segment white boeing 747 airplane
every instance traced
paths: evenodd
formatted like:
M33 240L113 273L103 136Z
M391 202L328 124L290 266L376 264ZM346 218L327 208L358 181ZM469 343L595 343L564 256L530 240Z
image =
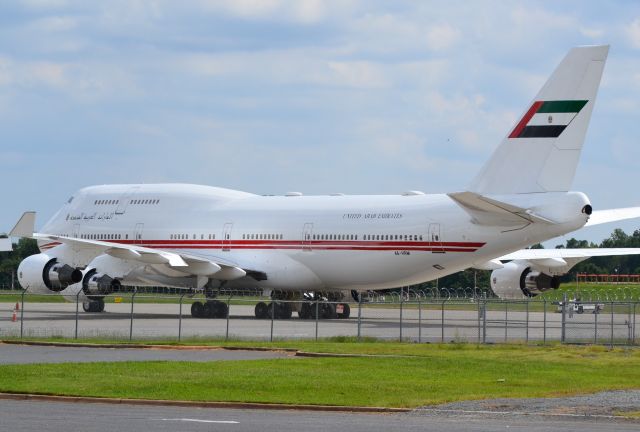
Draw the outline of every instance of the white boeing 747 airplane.
M22 261L17 272L21 285L32 292L57 292L73 300L79 295L86 311L100 312L104 309L103 297L125 286L159 286L203 289L208 301L192 303L193 317L224 317L229 313L225 304L214 299L219 288L258 288L272 293L272 304L257 304L256 317L291 318L292 306L277 300L302 298L303 293L340 303L346 293L406 286L432 280L471 267L494 270L491 277L492 290L502 298L520 298L558 287L558 278L577 263L591 256L638 254L640 249L529 250L525 247L592 225L640 216L640 207L594 212L586 194L570 190L608 52L608 45L572 48L466 190L452 193L429 195L414 191L398 195L368 196L303 196L296 192L281 196L265 196L214 187L180 184L103 185L84 188L76 192L39 232L34 234L35 212L26 212L9 235L37 239L41 252ZM348 305L323 303L321 314L324 318L349 317ZM309 301L293 306L301 318L311 318L315 312Z

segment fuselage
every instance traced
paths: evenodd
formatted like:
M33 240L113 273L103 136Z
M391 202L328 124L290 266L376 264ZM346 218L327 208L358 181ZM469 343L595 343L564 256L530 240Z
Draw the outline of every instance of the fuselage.
M266 274L266 281L248 277L232 282L237 286L294 290L347 290L382 289L415 284L441 277L482 263L527 246L580 228L588 219L580 210L588 201L584 194L571 192L532 194L509 197L510 202L537 209L557 222L543 227L530 223L507 227L481 225L446 194L298 196L264 196L214 187L177 184L155 184L151 185L109 185L84 188L77 192L42 229L42 233L158 248L210 259ZM55 254L56 242L42 242L41 249ZM134 277L124 278L123 285L142 283ZM83 267L90 262L76 262Z

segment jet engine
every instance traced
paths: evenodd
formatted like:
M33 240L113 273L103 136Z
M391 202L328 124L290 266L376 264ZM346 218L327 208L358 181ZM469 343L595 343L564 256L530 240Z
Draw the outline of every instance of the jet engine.
M103 273L100 273L93 269L86 272L82 281L82 289L85 295L90 298L93 297L102 297L118 291L120 290L121 282Z
M558 275L549 275L532 269L527 262L521 262L513 261L503 265L504 267L493 271L491 275L491 288L495 294L504 299L514 299L526 297L534 297L541 293L551 289L557 289L560 284Z
M56 292L60 292L72 284L80 282L83 277L82 272L78 269L57 261L59 260L42 253L34 255L28 257L21 262L18 268L18 278L22 287L33 292L47 293L51 291Z

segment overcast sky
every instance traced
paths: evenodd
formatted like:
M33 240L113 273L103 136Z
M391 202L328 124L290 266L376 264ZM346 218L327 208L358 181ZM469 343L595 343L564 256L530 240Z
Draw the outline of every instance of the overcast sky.
M394 1L322 0L139 1L26 0L0 3L0 178L4 190L0 230L9 230L24 210L38 210L40 226L78 187L108 183L189 182L271 194L299 191L309 194L343 193L356 194L400 193L409 190L447 192L463 190L524 110L553 69L572 46L607 43L612 47L573 189L588 193L595 209L640 205L640 2L530 1ZM599 242L618 225L631 233L640 221L581 230L574 236Z

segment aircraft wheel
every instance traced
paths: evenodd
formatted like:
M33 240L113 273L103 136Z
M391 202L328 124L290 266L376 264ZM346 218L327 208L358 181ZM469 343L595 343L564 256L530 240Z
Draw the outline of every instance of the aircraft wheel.
M215 306L213 302L207 301L202 304L201 318L215 318Z
M97 299L95 300L87 300L83 301L83 311L91 313L100 312L104 311L104 300L102 299Z
M338 304L337 311L341 306L342 312L337 312L336 310L336 315L338 319L348 319L350 315L350 307L347 303Z
M325 319L331 319L336 318L336 311L335 306L334 304L326 303L321 303L319 308L320 318Z
M204 316L204 306L201 302L197 301L191 304L191 314L193 318L203 318Z
M95 312L103 312L105 307L105 304L103 299L101 297L100 299L96 299L94 302Z
M212 312L211 316L214 318L226 318L228 313L228 307L226 303L219 301L214 301L209 303L211 303L211 308Z
M258 319L265 319L269 318L269 312L267 304L263 302L258 302L260 303L256 304L255 311L255 317Z
M299 318L302 319L309 319L312 317L312 313L311 309L312 305L310 303L304 302L306 303L302 303L300 310L298 313Z
M288 303L276 303L276 318L279 319L290 319L292 316L292 309L290 304Z

